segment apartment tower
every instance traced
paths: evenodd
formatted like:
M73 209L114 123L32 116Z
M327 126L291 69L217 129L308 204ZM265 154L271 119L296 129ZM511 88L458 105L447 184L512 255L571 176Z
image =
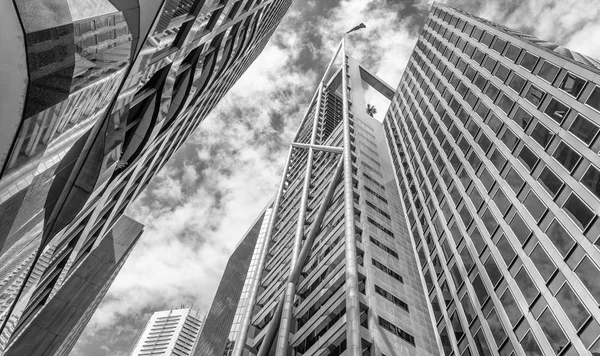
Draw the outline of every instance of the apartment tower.
M443 5L434 5L401 80L385 119L384 126L410 231L419 261L436 329L444 355L596 355L600 353L600 253L599 249L600 221L600 141L598 137L600 122L600 62L573 51Z
M130 356L148 356L152 355L169 356L190 356L197 341L197 338L202 328L202 322L198 317L198 312L188 308L155 312L151 317Z
M289 6L292 0L168 0L146 1L112 0L39 2L34 0L19 0L0 4L0 39L2 46L0 75L2 94L0 133L0 355L66 355L83 327L141 233L142 227L123 215L130 202L134 200L261 52Z

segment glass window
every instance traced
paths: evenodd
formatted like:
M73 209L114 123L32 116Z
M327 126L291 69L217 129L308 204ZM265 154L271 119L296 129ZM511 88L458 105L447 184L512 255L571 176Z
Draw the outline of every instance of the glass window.
M517 74L515 72L508 83L508 86L513 89L513 90L519 94L520 94L524 86L525 86L526 80Z
M529 229L527 225L517 212L511 221L509 225L513 231L518 240L523 244L525 243L531 234L531 230Z
M520 190L524 184L524 181L522 177L511 167L507 174L505 179L513 191L514 191L517 195Z
M575 167L581 158L581 155L567 145L562 140L554 152L553 157L566 168L568 172L572 172Z
M502 169L506 163L506 158L500 153L498 149L494 149L490 157L490 160L497 170L498 172L502 171Z
M525 52L519 63L521 66L530 71L532 71L537 63L538 57L528 52Z
M524 337L521 341L521 344L527 356L542 356L544 355L541 350L536 341L532 333L529 331Z
M468 273L475 264L471 255L468 250L466 246L466 244L460 252L460 256L467 272Z
M584 80L568 72L565 77L561 83L559 87L561 89L574 97L578 97L586 83Z
M500 38L496 38L496 40L493 45L492 48L494 50L499 53L503 53L502 52L507 42L504 40Z
M564 184L552 170L547 167L546 166L541 173L538 180L540 183L554 199Z
M473 60L478 63L481 64L485 58L485 53L478 49L476 49L472 57Z
M511 115L513 120L522 128L525 130L530 122L532 118L532 115L530 114L525 110L519 106L518 108L513 115Z
M474 279L472 283L474 290L479 302L482 306L484 305L489 295L482 280L480 275L478 274Z
M514 103L514 102L510 97L503 93L500 98L498 105L503 112L507 114L509 113Z
M509 150L511 151L515 148L518 141L517 137L511 130L507 128L503 133L501 137L502 142L506 145Z
M596 195L596 197L600 198L600 171L595 166L591 165L590 166L587 171L582 178L581 181L592 193Z
M487 209L481 217L482 220L484 225L488 231L488 232L492 236L498 226L498 224L492 212L488 209Z
M490 128L497 134L502 126L502 122L495 114L491 114L493 115L490 115L490 118L487 123Z
M491 145L491 141L486 135L482 133L479 139L478 138L478 143L482 149L484 153L487 152Z
M470 235L472 241L479 255L480 254L486 246L486 243L481 234L478 228L475 228L471 234Z
M461 300L461 304L462 304L465 315L468 322L469 323L470 323L474 320L477 315L473 307L468 294L465 294Z
M471 224L471 223L473 219L466 205L463 205L462 209L459 212L459 214L466 228L467 227Z
M490 57L487 57L483 66L486 69L491 73L493 72L495 65L496 67L497 62L496 60Z
M495 36L487 32L486 31L481 39L481 43L485 44L486 46L490 47L493 41Z
M597 266L588 258L590 257L585 256L582 261L579 265L575 270L575 272L578 276L581 281L598 302L600 299L600 272Z
M538 291L536 287L525 268L521 268L514 278L516 282L524 296L528 304L531 304L538 294Z
M479 40L482 35L484 31L481 29L477 27L475 27L471 35L471 37L477 40Z
M519 154L518 159L531 171L534 169L539 159L533 152L533 151L526 146L523 146Z
M495 178L491 175L487 169L483 168L480 174L480 180L488 191L491 189L495 182Z
M508 68L501 64L500 63L497 67L494 75L503 82L505 82L508 77L509 73L510 75L510 71Z
M483 75L480 74L479 73L475 79L474 84L483 92L484 89L488 81Z
M565 105L556 99L552 98L550 102L546 108L544 112L554 120L560 124L564 120L567 115L569 111L569 107Z
M476 187L477 186L473 186L473 188L471 192L470 191L469 196L476 210L479 210L484 201L479 191Z
M507 238L503 234L498 241L496 245L501 255L507 266L509 266L513 260L516 256L516 254L510 243Z
M530 257L532 261L546 282L547 282L556 269L556 267L543 249L538 243L531 253Z
M491 356L493 355L489 348L488 344L485 338L483 330L480 328L478 332L474 335L474 341L478 350L480 356Z
M586 104L595 109L599 111L600 111L600 87L594 87L593 91L589 97L586 101Z
M496 205L503 215L505 215L508 211L511 205L510 201L503 192L502 189L498 189L493 198L494 201Z
M547 208L543 203L532 190L525 199L523 203L531 215L534 219L534 220L539 222L545 213Z
M544 312L540 316L538 319L539 324L555 352L558 354L562 349L568 341L568 340L552 314L549 308L546 308Z
M521 49L516 46L512 44L509 44L506 49L505 56L513 61L513 62L517 60L521 51Z
M537 123L534 129L531 134L531 137L542 146L542 148L546 149L554 136L553 133L540 123Z
M571 195L564 204L563 208L565 211L579 227L580 229L585 230L591 222L595 216L594 212L578 197L573 193Z
M556 297L559 303L571 321L576 330L580 328L589 316L589 314L585 307L573 291L567 282L566 282L556 295Z
M502 274L496 264L492 256L490 255L486 261L484 265L488 275L491 281L494 286L499 282L502 277Z
M513 296L508 288L507 288L504 294L501 296L500 300L505 311L510 321L513 326L518 322L522 315L522 314Z
M564 256L569 252L575 243L573 239L569 234L555 218L546 231L546 234L560 253Z
M495 100L497 96L500 91L497 87L490 82L486 90L485 89L485 94L493 101Z
M538 76L550 83L552 83L556 77L560 69L560 68L553 64L549 62L545 61L541 67L538 73Z
M494 308L487 317L487 321L497 345L502 345L502 343L507 337L506 333L498 316Z
M581 140L589 146L593 141L597 134L599 130L598 126L594 124L581 115L577 115L577 116L573 123L569 129L570 132Z
M531 86L525 95L525 99L526 99L530 102L536 107L538 107L542 101L545 93L542 90L532 85Z
M479 131L479 127L476 122L472 119L469 119L466 125L465 126L467 130L471 135L472 137L476 137L476 136Z
M475 76L477 73L477 72L473 67L469 66L468 67L466 71L465 75L471 82Z

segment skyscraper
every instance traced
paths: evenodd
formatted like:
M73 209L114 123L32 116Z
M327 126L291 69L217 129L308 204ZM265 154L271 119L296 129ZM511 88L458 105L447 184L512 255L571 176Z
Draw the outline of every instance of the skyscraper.
M402 77L384 124L408 221L408 226L415 245L443 350L446 355L595 355L600 353L600 315L598 307L600 300L600 220L597 215L600 211L600 141L597 137L600 124L600 62L567 49L442 5L435 5Z
M315 93L291 146L279 190L271 206L272 215L266 231L266 243L260 257L254 284L245 304L253 307L246 309L239 326L235 348L216 355L238 356L245 355L437 355L438 347L418 269L418 265L406 225L382 125L365 111L364 83L391 99L394 92L391 88L347 55L343 41ZM222 304L218 293L211 310Z
M145 356L150 355L173 356L190 356L197 341L197 338L202 328L202 322L198 317L198 312L188 308L156 312L152 315L130 356Z
M32 344L24 336L32 322L46 330L62 329L60 336L49 332L33 355L53 355L77 337L55 323L62 319L48 317L58 314L82 319L92 311L72 313L73 300L52 301L57 295L70 295L66 291L81 290L90 306L97 305L101 291L105 291L139 234L123 237L125 245L114 244L113 257L103 256L115 262L99 288L85 288L87 280L76 276L81 267L92 268L98 260L94 251L104 246L126 209L260 53L292 0L170 0L148 1L102 0L72 2L64 0L45 2L20 0L1 4L0 41L7 50L0 53L2 90L0 137L0 352L9 355ZM69 321L79 332L81 324Z
M239 333L246 338L245 349L231 355L439 355L562 356L600 354L600 218L600 138L600 62L560 46L490 22L445 5L435 4L396 91L389 88L341 50L341 69L328 69L294 140L275 202L255 288ZM366 115L361 79L392 101L382 125Z

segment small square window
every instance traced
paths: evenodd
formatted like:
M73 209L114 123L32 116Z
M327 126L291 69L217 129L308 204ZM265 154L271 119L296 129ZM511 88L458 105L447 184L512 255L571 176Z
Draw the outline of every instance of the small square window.
M496 60L490 57L487 57L486 61L485 59L484 68L486 69L491 73L493 72L495 65L496 67L497 62Z
M518 108L512 116L512 119L524 130L526 129L532 118L531 114L530 114L525 110L520 107L518 107Z
M498 189L498 190L494 196L493 199L496 205L503 215L504 217L508 211L511 205L511 203L502 190L503 189Z
M491 155L490 160L499 173L500 172L501 172L503 168L507 161L505 157L500 153L498 149L495 149Z
M531 253L530 257L532 261L546 282L547 282L556 269L556 267L543 248L538 243Z
M473 60L480 64L482 63L485 58L485 53L478 49L476 49L472 57Z
M495 114L491 114L487 124L492 130L497 135L501 128L503 123L502 122Z
M475 40L479 40L481 37L484 31L481 29L477 27L475 27L471 35L471 37L475 39Z
M525 243L531 234L531 230L529 229L527 225L518 213L517 213L510 222L509 226L510 226L518 240L523 244Z
M515 62L519 56L521 49L512 44L509 44L506 49L505 56Z
M579 154L565 143L561 141L560 143L554 152L553 157L566 168L569 173L571 173L581 158L581 155Z
M471 119L470 118L465 126L468 131L471 135L473 137L475 137L477 134L479 130L479 127L475 121Z
M546 166L541 173L538 180L540 183L553 198L557 195L564 184L552 170L547 167Z
M525 96L525 100L526 99L530 102L536 107L538 107L542 101L545 93L534 85L531 85Z
M573 193L572 193L563 206L564 210L578 226L581 230L585 231L594 218L595 216L594 212L578 197Z
M517 136L509 129L507 128L502 135L501 139L503 143L504 143L511 152L516 147L518 140Z
M512 108L514 101L508 96L504 93L501 96L499 102L498 100L498 105L501 110L505 113L508 114Z
M600 87L596 86L593 90L593 91L589 97L586 101L586 104L598 111L600 111Z
M487 209L481 218L485 227L490 235L494 235L493 234L498 226L498 224L492 212L488 209Z
M554 98L552 98L550 102L544 111L546 114L558 123L561 124L567 115L569 111L569 107Z
M521 66L530 71L534 69L538 59L538 57L528 52L525 52L519 63Z
M538 156L530 149L526 146L523 146L519 154L518 158L525 166L530 172L534 169L536 165L539 160Z
M538 73L538 76L550 83L554 83L553 82L557 75L560 69L560 68L553 64L549 62L545 61L541 67Z
M467 56L472 57L473 54L475 50L475 48L472 44L468 43L467 44L465 47L464 52Z
M503 82L505 82L508 77L509 73L510 75L510 71L508 68L501 64L499 64L496 69L495 74L495 76Z
M524 181L522 177L516 172L514 168L511 167L507 174L505 179L508 184L515 193L517 195L524 184Z
M466 71L465 76L471 81L473 81L474 78L477 73L477 72L473 67L469 66L468 67Z
M482 133L479 139L478 138L478 143L484 152L487 152L491 146L491 142L489 138L484 134Z
M570 132L589 146L591 144L598 133L599 129L596 125L591 122L581 115L578 115L572 124L569 129Z
M531 304L536 298L539 292L538 291L530 277L525 268L521 268L518 273L514 276L516 282L524 296L528 304ZM527 355L536 355L536 354L527 353ZM542 355L540 351L537 355Z
M484 103L480 101L477 106L475 110L477 114L481 117L481 119L485 121L486 117L490 110Z
M497 96L500 91L497 87L490 82L486 90L485 89L485 94L493 101L495 100Z
M483 93L483 90L485 87L488 81L483 75L480 74L479 73L475 79L474 83Z
M582 178L581 181L585 187L587 187L596 197L600 198L600 170L591 164L589 168Z
M586 81L568 72L559 87L559 88L576 98L578 97L582 90L585 85Z
M495 36L487 32L485 32L481 39L481 43L485 44L486 46L490 47L493 41Z
M554 135L554 134L543 125L541 123L537 123L534 129L531 134L531 137L542 146L542 148L546 149L551 141Z
M503 53L502 52L507 42L504 40L500 38L496 38L496 40L493 45L492 48L494 50L499 53Z
M523 204L529 212L536 222L539 222L546 212L547 208L543 203L532 190L528 195L523 202Z
M517 74L515 72L512 77L509 81L508 86L512 89L519 94L520 94L522 90L526 83L526 80Z
M465 34L470 35L474 27L475 26L470 23L466 23L464 27L463 31Z

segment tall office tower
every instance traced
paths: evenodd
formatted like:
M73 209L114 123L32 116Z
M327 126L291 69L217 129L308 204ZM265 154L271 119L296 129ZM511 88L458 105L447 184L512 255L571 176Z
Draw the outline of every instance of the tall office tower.
M190 356L195 345L199 334L202 328L202 322L198 317L198 312L189 308L155 312L151 317L130 356L148 356L152 355L169 356Z
M209 312L206 317L203 326L194 354L195 356L212 355L220 356L222 355L229 356L238 342L239 328L243 316L248 306L248 299L250 292L256 283L257 268L264 248L267 228L271 217L271 201L239 243L229 259Z
M600 232L600 163L598 134L600 123L600 63L563 47L512 30L443 5L435 5L408 64L385 120L385 128L412 237L415 244L441 344L446 355L598 355L600 351L600 268L599 236Z
M1 87L0 126L0 353L38 355L52 355L65 347L75 335L54 335L51 331L64 327L54 315L78 317L72 310L82 308L81 299L93 304L101 289L83 288L94 275L85 279L76 277L76 270L99 263L93 252L105 244L129 203L137 196L260 53L292 0L166 0L144 1L116 0L50 1L18 0L0 4L0 39L2 46L0 74ZM113 257L103 256L119 267L138 235L115 239ZM48 338L38 338L34 354L26 331L32 323L47 331ZM93 294L52 301L57 295L70 296L66 288ZM124 252L117 241L122 238L129 244ZM113 278L104 278L105 284Z
M438 355L438 347L418 269L417 259L409 238L382 125L366 113L365 84L391 99L394 91L347 55L343 41L318 88L301 123L290 149L280 186L271 207L272 215L266 230L266 242L260 256L254 285L247 297L247 308L239 320L237 339L232 350L211 354L221 356L264 355L379 355ZM210 313L222 304L218 292Z

